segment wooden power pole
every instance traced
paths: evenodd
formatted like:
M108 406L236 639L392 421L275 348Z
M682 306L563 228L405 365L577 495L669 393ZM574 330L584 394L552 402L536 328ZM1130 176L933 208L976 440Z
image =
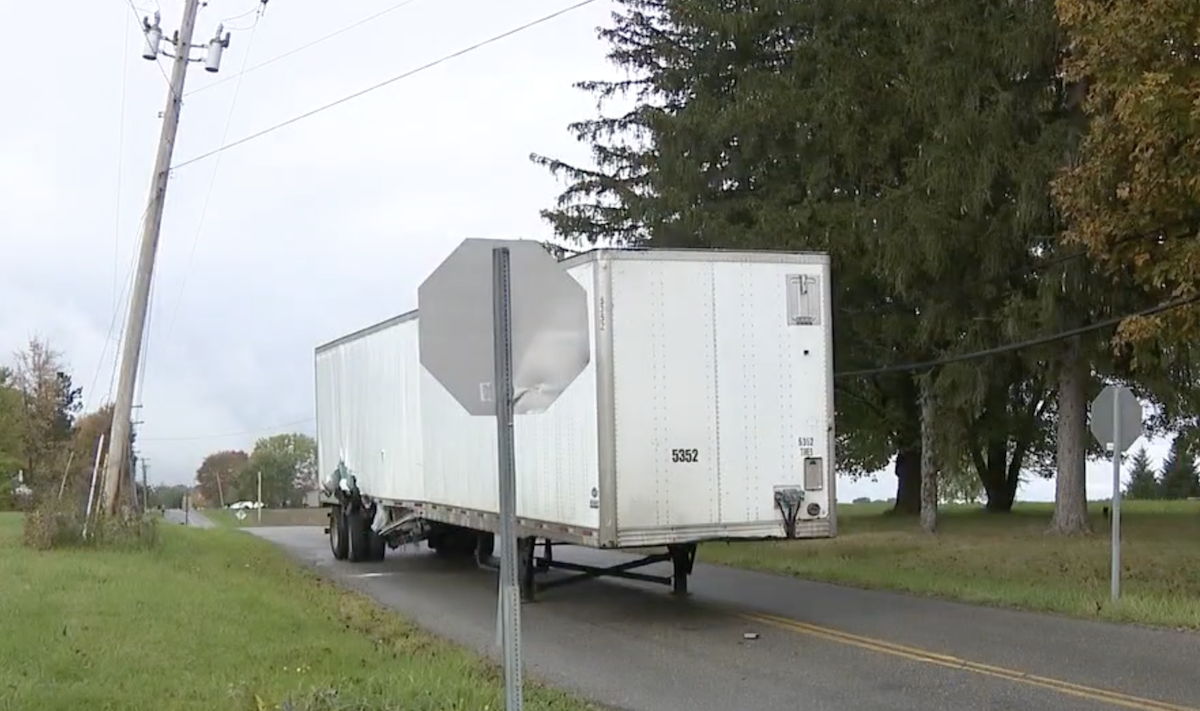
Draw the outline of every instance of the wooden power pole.
M117 391L110 434L110 447L104 474L105 508L110 515L120 507L123 472L129 461L132 406L149 305L149 297L165 203L166 191L179 122L182 98L188 65L191 60L192 40L201 0L186 0L179 32L167 43L173 45L173 53L168 53L174 60L141 238L136 272L122 348ZM163 37L157 12L153 24L144 19L146 46L142 54L145 59L157 61ZM216 36L207 44L206 69L212 73L218 70L223 49L229 45L229 35L221 36L222 28L218 27Z

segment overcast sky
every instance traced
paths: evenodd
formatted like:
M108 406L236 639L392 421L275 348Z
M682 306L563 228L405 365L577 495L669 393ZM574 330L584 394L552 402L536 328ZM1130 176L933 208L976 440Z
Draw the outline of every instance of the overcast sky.
M162 230L138 419L151 482L189 482L204 455L217 449L251 448L256 436L313 429L312 352L316 344L415 307L418 283L465 237L550 238L550 230L537 214L561 191L554 179L527 159L532 151L586 163L588 152L567 133L567 123L595 115L594 99L570 85L577 80L616 77L595 34L614 8L610 0L599 1L173 172ZM0 123L0 353L11 353L33 335L43 336L64 353L91 409L110 397L129 277L165 100L167 60L143 61L140 22L125 0L74 2L69 21L60 21L41 3L8 3L4 12L7 39L0 47L7 99ZM222 20L234 33L218 75L191 65L174 165L178 164L573 4L576 0L499 3L486 0L272 0L259 18L254 0L210 0L200 13L194 42L208 41ZM135 0L138 18L159 9L168 38L179 23L183 0ZM842 482L840 496L886 496L895 489L889 473L876 484ZM1094 498L1106 489L1103 463L1090 466L1089 492ZM380 17L289 56L269 61L380 12ZM1051 498L1052 481L1024 490L1024 498Z

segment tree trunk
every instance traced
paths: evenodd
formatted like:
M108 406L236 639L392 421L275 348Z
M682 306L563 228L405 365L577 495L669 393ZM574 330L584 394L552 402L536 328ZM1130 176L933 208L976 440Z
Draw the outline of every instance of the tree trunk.
M985 470L983 481L986 497L985 510L992 513L1010 513L1014 503L1016 487L1011 485L1009 478L1007 433L991 434L989 439L986 452Z
M897 482L896 500L893 513L917 516L920 512L921 460L921 437L920 420L921 416L920 393L918 385L914 378L906 375L902 383L898 405L902 408L903 415L896 433L898 448L895 467Z
M1010 440L1015 434L1013 425L1011 393L1011 377L1006 377L1007 373L997 372L986 390L986 405L983 418L978 424L977 436L982 434L983 442L972 438L973 457L986 497L985 511L992 513L1010 513L1015 499L1015 483L1010 481ZM1016 469L1019 475L1019 463Z
M1058 404L1055 511L1049 528L1050 533L1070 535L1091 533L1090 524L1087 516L1085 438L1087 434L1086 421L1086 390L1089 374L1089 364L1083 360L1078 337L1067 340L1059 365L1057 398Z
M897 491L893 513L908 515L918 515L921 507L921 465L922 453L919 446L903 448L897 452L895 466L895 473L897 480Z
M921 458L920 515L921 526L924 531L931 534L936 532L938 511L938 478L937 455L935 444L935 423L936 407L933 392L932 376L927 376L922 383L921 402L921 435L922 453Z
M1026 449L1025 445L1019 443L1015 449L1011 459L1008 463L1008 468L1006 482L1006 489L1005 493L1007 498L1008 504L1007 513L1011 511L1020 482L1021 471L1026 455Z

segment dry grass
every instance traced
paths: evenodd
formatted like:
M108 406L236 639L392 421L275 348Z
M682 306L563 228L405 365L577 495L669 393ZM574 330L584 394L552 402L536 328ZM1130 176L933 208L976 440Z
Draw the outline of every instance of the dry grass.
M93 515L89 520L79 508L69 502L47 501L30 508L23 517L22 541L25 546L38 550L87 547L95 548L138 549L153 548L158 542L157 516L143 515L134 511L125 511L112 516Z
M0 580L4 580L4 624L0 640L0 708L57 711L96 709L197 711L288 708L298 711L452 711L502 708L503 695L496 666L423 632L359 594L350 593L295 565L270 543L236 531L163 527L158 547L148 550L82 549L35 551L21 545L21 516L0 513ZM551 689L529 684L526 707L546 711L575 711L592 707Z
M884 514L881 505L839 506L840 537L830 541L705 545L700 555L704 561L792 575L808 579L951 598L968 602L1055 612L1081 617L1200 629L1200 502L1125 502L1122 519L1122 601L1114 606L1109 595L1110 546L1109 523L1103 519L1102 504L1092 505L1093 536L1064 538L1045 534L1052 508L1041 504L1018 505L1011 515L998 515L958 506L944 511L937 536L923 535L915 519Z

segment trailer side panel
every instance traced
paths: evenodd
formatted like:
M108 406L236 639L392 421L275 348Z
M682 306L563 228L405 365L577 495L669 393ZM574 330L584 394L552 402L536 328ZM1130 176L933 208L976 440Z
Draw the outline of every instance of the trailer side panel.
M419 501L425 498L420 410L420 368L416 319L410 316L322 347L316 354L317 431L319 470L323 478L337 470L340 461L356 479L360 490L375 498Z

